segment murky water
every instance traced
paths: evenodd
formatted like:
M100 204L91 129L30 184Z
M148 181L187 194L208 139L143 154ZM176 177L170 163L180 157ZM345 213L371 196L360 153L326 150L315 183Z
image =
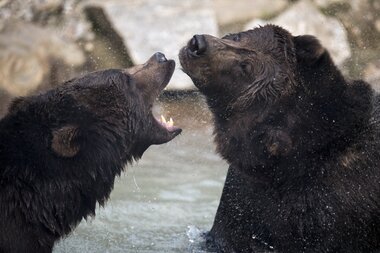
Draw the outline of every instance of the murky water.
M227 166L214 151L215 150L212 140L212 127L210 121L210 115L201 99L197 95L173 100L168 100L156 109L157 113L163 112L166 116L173 116L176 124L183 128L183 134L167 144L150 148L139 162L133 166L129 166L124 174L118 178L110 199L104 208L98 208L96 217L82 222L69 237L57 244L54 253L71 252L136 252L141 253L202 252L197 245L197 241L201 240L199 236L200 232L210 229L215 215L224 182Z

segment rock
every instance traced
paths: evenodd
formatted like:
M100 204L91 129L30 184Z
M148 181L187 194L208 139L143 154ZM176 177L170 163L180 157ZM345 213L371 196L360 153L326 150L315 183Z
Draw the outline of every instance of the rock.
M133 63L129 55L128 49L127 49L123 40L115 30L113 25L109 21L104 11L104 8L97 6L85 6L83 10L86 16L87 20L91 23L94 34L94 38L89 42L85 44L84 48L87 52L88 58L89 60L86 66L89 70L96 70L110 68L127 68L133 66Z
M39 88L50 75L53 66L58 66L54 63L59 62L71 68L81 65L85 62L85 57L81 50L74 44L63 40L51 29L43 28L34 25L21 22L14 22L6 25L0 35L0 88L11 96L23 96L31 93Z
M348 0L313 0L314 3L320 8L327 8L333 5L339 4L343 4Z
M66 1L58 0L34 0L32 4L33 4L33 8L38 12L44 13L48 13L56 11L60 8L62 8L63 4Z
M250 29L258 25L262 25L266 23L270 23L279 25L290 31L294 35L310 34L316 36L327 49L328 49L337 65L342 65L344 61L351 56L351 50L348 41L346 31L341 23L337 19L325 16L308 0L301 0L293 5L274 19L268 21L258 20L254 20L247 24L245 28Z
M55 29L60 32L60 36L71 41L79 41L77 40L85 41L90 40L94 37L91 32L91 28L81 11L82 11L80 1L74 0L27 0L29 1L21 0L0 0L0 30L4 28L5 24L17 21L22 21L35 24L39 26L48 27Z
M365 68L363 72L364 78L367 82L369 82L376 91L380 92L380 61L379 59L369 63Z
M248 20L255 18L266 18L271 17L275 15L284 9L288 4L287 0L276 0L270 1L269 5L267 0L254 0L256 1L248 0L241 0L237 1L225 0L213 0L214 9L215 9L219 25L223 26L228 24L235 23L245 22Z
M360 49L370 48L379 49L380 31L380 0L344 0L346 8L336 8L335 15L343 23L347 30L350 40L352 47L356 47Z
M375 26L378 33L380 33L380 16L379 19L375 21Z
M170 0L109 0L105 1L93 1L87 5L97 5L102 7L109 21L117 32L122 38L128 50L134 64L144 63L154 52L159 51L163 52L168 58L174 58L177 63L177 69L179 68L178 53L180 48L196 33L206 33L216 35L218 34L217 24L214 11L212 9L212 2L209 0L188 0L184 1ZM191 89L194 87L191 80L185 74L176 70L168 88L173 89Z
M91 42L94 38L94 31L91 29L93 28L87 19L83 12L83 6L80 1L74 0L64 0L64 3L62 7L62 15L56 17L60 20L53 23L59 31L61 36L67 40L84 42L82 43Z
M0 28L3 28L6 21L10 19L17 20L21 20L23 21L34 22L41 17L38 16L43 16L43 18L50 15L50 14L60 12L58 11L62 6L65 0L27 0L29 1L21 0L0 0Z

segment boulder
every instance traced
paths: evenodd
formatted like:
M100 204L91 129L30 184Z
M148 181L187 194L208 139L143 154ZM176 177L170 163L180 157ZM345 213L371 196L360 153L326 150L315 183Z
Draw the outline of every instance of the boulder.
M309 0L301 0L294 4L274 19L267 21L256 19L248 23L245 28L249 30L258 25L262 25L266 23L270 23L279 25L290 31L294 35L310 34L316 36L327 49L328 49L337 65L342 65L346 59L348 59L351 55L351 51L347 37L346 31L342 24L336 18L328 17L321 13L315 5Z
M81 2L76 0L9 0L0 1L0 30L2 30L6 24L17 21L21 21L34 24L43 27L49 27L50 29L54 29L59 32L60 37L72 41L90 41L93 37L90 25L82 14Z
M347 1L351 1L349 0L313 0L314 3L320 8L330 8L334 6L335 5L342 5L346 3Z
M379 59L372 62L368 63L363 72L364 78L365 80L371 84L374 89L378 92L380 92L380 59Z
M266 18L271 17L277 14L285 8L288 4L288 0L276 0L270 1L270 4L268 4L268 0L241 0L237 1L225 0L213 0L213 3L217 18L218 24L222 26L234 23L246 22L248 20L255 18Z
M344 25L348 31L348 35L352 44L352 47L356 47L360 49L368 49L366 48L379 49L380 31L380 0L346 0L344 1L346 8L336 8L335 15Z
M51 78L52 67L58 62L71 68L81 65L85 62L85 56L76 44L65 41L53 30L22 22L9 22L0 33L0 89L4 91L11 96L23 96L31 93L43 85L47 78Z

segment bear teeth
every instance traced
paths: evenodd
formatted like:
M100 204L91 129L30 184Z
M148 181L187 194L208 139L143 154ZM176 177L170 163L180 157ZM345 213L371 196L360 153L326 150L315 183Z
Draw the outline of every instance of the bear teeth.
M172 127L174 126L174 122L172 118L168 119L170 120L168 122L162 114L161 117L161 122L167 127Z
M162 114L161 117L161 122L165 124L166 124L166 120L164 116Z
M172 118L171 117L168 123L168 126L171 127L173 127L174 123Z

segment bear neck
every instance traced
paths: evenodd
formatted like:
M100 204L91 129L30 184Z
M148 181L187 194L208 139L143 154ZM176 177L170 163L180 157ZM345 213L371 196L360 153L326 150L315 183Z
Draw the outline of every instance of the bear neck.
M45 141L49 135L37 121L33 126L28 115L10 115L4 117L0 122L0 187L6 187L16 193L19 188L29 189L33 194L26 191L22 195L22 199L12 198L13 203L7 206L6 212L14 216L15 207L24 210L31 208L42 211L35 217L24 217L33 224L42 224L55 235L64 235L69 233L75 225L88 216L95 214L96 204L103 206L108 199L114 184L115 176L120 174L128 160L132 160L132 156L122 159L122 154L115 152L115 148L99 141L103 136L94 137L88 145L94 148L89 157L83 156L72 158L60 158L48 151ZM61 201L54 203L54 209L42 202L34 201L33 196L42 195L41 200L50 195L47 199L52 198L56 195L65 194L75 201L66 203ZM69 215L70 225L65 220ZM46 184L51 188L46 190ZM103 153L98 153L101 148ZM78 177L84 179L78 181Z
M7 115L0 120L0 159L1 163L0 163L2 167L7 166L10 160L17 162L26 155L24 151L26 144L33 136L30 136L30 138L24 138L25 129L23 127L23 122L18 120L14 120L15 117L12 115Z
M372 108L370 104L372 91L365 85L358 83L345 87L338 92L334 89L334 94L330 94L330 99L321 104L321 97L310 96L301 85L293 96L280 101L275 105L267 108L263 107L252 107L244 112L233 112L224 117L220 117L222 108L213 109L215 128L215 139L217 150L230 165L241 169L249 174L254 172L256 176L260 175L268 180L280 182L289 178L277 178L282 174L289 175L280 171L291 168L295 171L294 175L307 174L312 176L321 172L321 168L312 164L320 164L320 160L328 160L332 154L338 154L357 143L363 131L367 131ZM285 145L289 145L289 150L279 154L270 154L272 142L278 142Z

